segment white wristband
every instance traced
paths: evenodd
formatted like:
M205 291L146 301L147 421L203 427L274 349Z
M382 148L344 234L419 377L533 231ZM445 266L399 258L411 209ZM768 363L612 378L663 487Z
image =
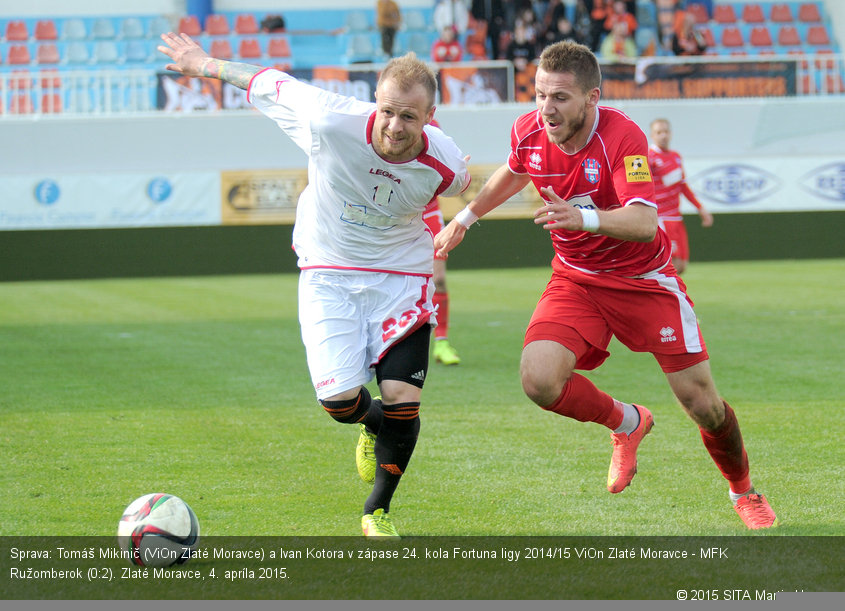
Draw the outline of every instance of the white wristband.
M454 219L466 229L467 229L478 220L478 216L473 213L469 208L470 207L466 207L453 217Z
M600 223L598 215L596 211L592 209L580 208L578 209L582 217L582 227L583 231L591 232L595 232L600 228Z

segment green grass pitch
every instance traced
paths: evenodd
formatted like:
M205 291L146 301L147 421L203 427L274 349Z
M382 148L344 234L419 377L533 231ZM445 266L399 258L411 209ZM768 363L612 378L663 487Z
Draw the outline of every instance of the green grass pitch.
M361 509L369 488L358 479L354 464L355 428L335 424L317 404L308 377L296 317L296 275L12 283L0 284L0 444L4 463L0 476L0 535L113 535L124 507L136 497L156 490L184 498L198 514L204 535L358 536ZM611 446L606 429L543 412L522 395L517 369L525 325L549 274L548 268L450 272L452 339L464 362L450 369L433 363L423 396L421 437L390 510L402 535L747 535L728 501L726 484L705 451L695 426L683 415L653 358L612 343L610 360L589 377L616 398L646 404L655 414L656 427L640 448L639 473L624 494L610 495L604 487ZM696 306L719 390L736 409L748 449L754 483L769 498L783 525L772 535L845 535L843 456L845 353L845 259L790 262L694 263L684 277Z

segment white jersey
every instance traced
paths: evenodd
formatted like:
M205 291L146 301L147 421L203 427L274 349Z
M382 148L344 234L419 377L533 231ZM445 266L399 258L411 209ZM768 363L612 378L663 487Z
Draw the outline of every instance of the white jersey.
M368 271L431 275L433 264L433 240L422 219L422 211L435 195L453 196L463 192L470 180L462 152L441 130L429 125L424 128L424 149L416 158L404 163L391 163L377 156L370 139L377 105L333 93L302 82L283 72L267 68L253 77L248 89L248 100L273 121L308 155L308 185L299 197L293 236L293 245L301 269L322 269Z

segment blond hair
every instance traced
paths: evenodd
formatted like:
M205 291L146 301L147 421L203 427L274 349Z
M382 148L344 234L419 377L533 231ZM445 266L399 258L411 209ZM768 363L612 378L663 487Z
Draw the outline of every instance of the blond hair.
M410 52L402 56L391 59L382 71L377 84L377 90L385 80L393 80L402 92L408 92L417 85L422 85L428 94L429 100L429 107L434 107L437 91L437 84L436 77L432 69L424 62L418 58L414 52Z

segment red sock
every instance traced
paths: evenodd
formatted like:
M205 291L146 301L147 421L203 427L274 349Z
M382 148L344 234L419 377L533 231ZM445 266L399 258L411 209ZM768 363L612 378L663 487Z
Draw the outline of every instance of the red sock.
M577 373L573 373L556 401L551 405L543 407L543 409L584 422L595 422L603 425L613 430L621 425L624 414L622 404L600 390L587 378Z
M725 420L718 430L710 432L700 428L701 436L704 444L718 468L729 482L731 491L737 494L747 493L751 488L751 483L749 475L749 464L740 429L733 410L727 403L723 401L725 408Z
M437 325L434 334L436 339L444 339L448 337L449 313L449 298L448 293L435 291L432 298L433 303L437 310Z

